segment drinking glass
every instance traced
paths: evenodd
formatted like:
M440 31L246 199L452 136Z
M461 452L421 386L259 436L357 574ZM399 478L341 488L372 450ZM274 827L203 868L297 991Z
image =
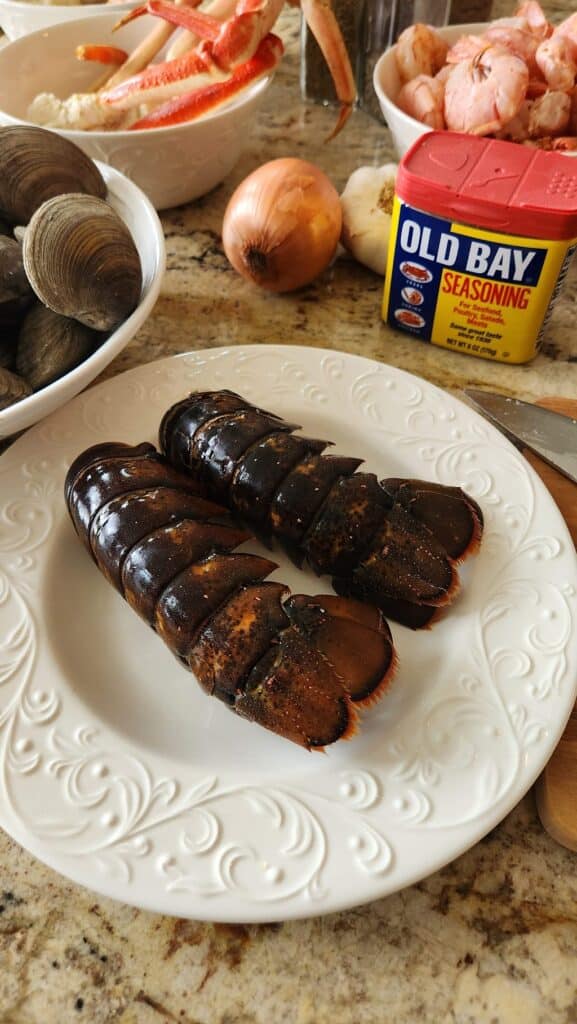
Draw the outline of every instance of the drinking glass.
M411 24L418 22L439 26L446 24L449 16L451 0L332 0L332 8L339 23L349 54L355 75L359 106L382 122L382 115L373 89L372 78L375 63L384 51L395 42L400 32ZM317 44L303 19L301 41L301 92L304 98L324 103L336 101L333 84Z

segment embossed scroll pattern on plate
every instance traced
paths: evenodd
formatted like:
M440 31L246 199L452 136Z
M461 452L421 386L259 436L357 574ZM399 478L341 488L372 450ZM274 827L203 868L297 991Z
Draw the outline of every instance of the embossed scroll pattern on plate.
M563 522L540 482L517 452L466 406L411 375L364 359L314 349L255 347L215 350L165 360L125 373L87 392L16 442L0 461L0 755L1 824L38 855L73 878L114 896L168 912L217 919L267 920L325 912L389 893L455 856L482 835L521 797L549 756L574 700L575 556ZM295 771L283 740L265 739L282 744L284 761L257 770L188 763L127 741L78 696L54 654L45 616L46 574L55 570L51 557L55 534L67 518L61 490L67 466L81 449L100 440L154 440L160 416L173 401L194 388L228 387L303 424L309 435L313 426L332 427L338 450L365 455L368 468L386 476L391 458L395 474L418 476L464 487L481 503L487 520L481 554L465 571L462 597L443 623L424 635L393 627L402 663L391 694L367 715L370 740L355 739L323 756L295 751ZM96 571L87 558L85 570L88 593ZM302 578L301 589L318 590L318 580ZM252 726L251 742L257 749L262 731ZM169 671L183 671L166 652Z

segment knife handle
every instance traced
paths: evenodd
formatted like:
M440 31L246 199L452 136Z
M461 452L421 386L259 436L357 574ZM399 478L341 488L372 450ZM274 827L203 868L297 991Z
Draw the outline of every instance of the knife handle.
M573 709L569 721L558 745L536 784L536 799L539 816L544 827L554 839L562 845L577 852L577 705ZM524 451L525 456L540 476L552 495L565 519L574 542L577 546L577 486L530 452ZM540 400L537 404L577 419L577 400L551 398Z

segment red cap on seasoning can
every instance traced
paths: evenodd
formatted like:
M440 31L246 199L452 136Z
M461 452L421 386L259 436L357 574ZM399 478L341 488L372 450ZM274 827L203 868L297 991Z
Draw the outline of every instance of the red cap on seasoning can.
M424 133L405 154L398 168L396 188L399 199L442 218L515 235L552 240L573 239L577 237L577 160L561 153L529 148L510 142L445 131Z

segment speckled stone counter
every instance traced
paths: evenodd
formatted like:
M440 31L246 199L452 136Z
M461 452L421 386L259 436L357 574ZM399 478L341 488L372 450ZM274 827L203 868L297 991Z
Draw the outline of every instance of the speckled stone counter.
M0 832L0 1021L4 1024L170 1024L417 1024L572 1024L577 1021L577 860L542 831L530 793L499 827L458 860L417 885L368 906L324 918L267 926L222 926L161 917L102 899L51 872ZM529 366L511 367L461 356L416 342L382 325L379 315L382 281L341 254L329 271L310 287L290 296L272 296L251 287L234 274L222 253L219 237L223 211L234 187L256 166L274 156L301 155L321 165L340 189L357 165L383 163L392 157L386 128L358 112L343 134L329 145L322 143L333 123L334 110L302 105L298 93L297 15L288 14L280 26L289 50L242 161L223 185L201 201L163 215L169 264L159 301L145 326L104 377L172 353L226 344L274 342L335 348L389 362L456 392L465 385L485 385L522 398L577 394L577 267L571 272L540 355ZM570 9L569 0L548 7L557 14ZM498 13L510 12L510 4L498 2Z

